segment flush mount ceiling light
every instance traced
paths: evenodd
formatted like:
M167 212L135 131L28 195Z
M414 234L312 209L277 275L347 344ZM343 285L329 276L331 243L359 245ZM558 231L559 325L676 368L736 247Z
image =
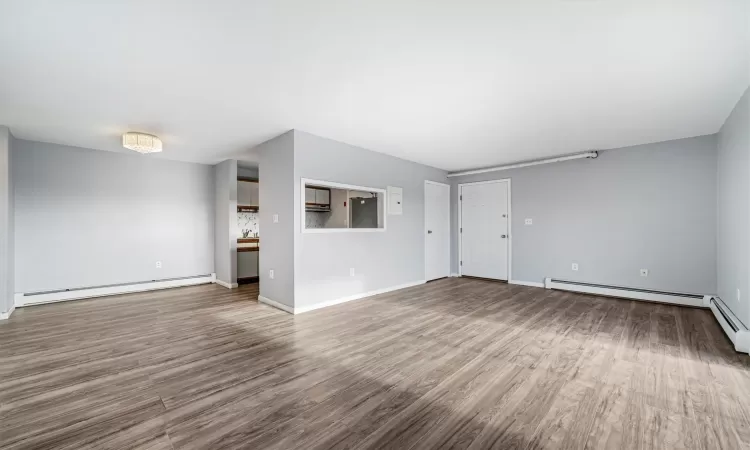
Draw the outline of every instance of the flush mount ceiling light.
M133 132L129 132L122 135L123 142L123 146L128 149L144 154L149 153L162 152L162 142L158 137L143 133Z

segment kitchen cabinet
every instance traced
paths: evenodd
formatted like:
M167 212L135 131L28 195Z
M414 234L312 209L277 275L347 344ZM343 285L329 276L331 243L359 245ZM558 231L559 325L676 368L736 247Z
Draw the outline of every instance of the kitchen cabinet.
M330 206L330 189L326 188L312 187L305 187L305 203L309 205L324 206Z
M306 187L305 190L305 203L316 203L316 195L317 189Z
M330 190L326 190L320 189L315 191L315 202L319 204L330 205Z
M256 181L252 181L238 180L237 203L241 206L253 206L257 207L259 204L259 183Z
M259 273L259 251L253 251L249 252L237 252L237 276L239 279L246 278L258 277Z

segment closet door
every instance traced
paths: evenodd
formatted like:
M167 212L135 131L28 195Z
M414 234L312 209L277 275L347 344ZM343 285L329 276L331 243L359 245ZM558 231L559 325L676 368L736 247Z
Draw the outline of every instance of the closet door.
M450 185L433 182L425 182L425 278L428 281L450 276Z

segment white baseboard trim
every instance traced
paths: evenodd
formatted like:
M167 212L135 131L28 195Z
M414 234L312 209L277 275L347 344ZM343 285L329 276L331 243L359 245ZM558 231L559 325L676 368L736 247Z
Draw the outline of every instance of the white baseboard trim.
M535 282L516 280L509 280L508 283L510 284L527 286L544 288L546 284L539 282Z
M746 331L741 333L738 333L737 340L735 343L735 347L736 351L750 354L750 332Z
M294 314L298 314L307 312L356 300L376 295L390 292L415 286L425 284L427 280L420 280L418 281L412 282L381 289L366 292L344 297L337 299L318 303L308 306L298 308L294 308Z
M217 284L226 288L231 289L238 288L238 283L230 283L217 279L213 281L216 285Z
M286 312L291 314L295 314L294 308L276 301L270 299L266 297L259 295L258 297L258 301Z
M10 310L4 313L0 313L0 320L5 320L9 319L11 315L14 311L15 309L15 305L11 305L11 306Z
M19 307L72 300L113 295L132 293L188 286L213 283L215 280L215 274L210 275L177 279L110 286L78 289L46 293L34 294L17 293L14 298L15 307Z
M329 301L321 302L308 306L296 308L281 303L260 295L258 297L258 301L291 314L299 314L352 301L402 289L419 285L425 284L426 280L419 280L419 281L407 283L395 286L366 292Z
M451 272L450 277L459 277L461 276L457 273L452 273Z
M730 339L734 345L737 352L750 353L750 332L738 318L734 314L719 297L713 296L707 296L708 300L709 306L719 324Z
M650 301L702 308L706 307L705 302L706 296L700 295L676 293L652 291L651 290L614 286L596 285L579 282L570 282L566 280L560 280L549 278L545 278L545 287L548 289L554 289L598 295L629 299Z

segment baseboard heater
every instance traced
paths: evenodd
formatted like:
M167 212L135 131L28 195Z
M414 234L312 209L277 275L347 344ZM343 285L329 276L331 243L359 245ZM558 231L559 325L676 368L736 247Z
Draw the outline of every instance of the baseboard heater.
M187 286L211 283L215 282L215 273L197 276L156 280L145 282L136 282L81 288L74 288L50 291L22 293L15 293L14 303L15 307L20 307L71 300L139 292Z
M545 278L545 288L592 294L597 295L639 300L667 303L685 306L700 307L709 307L709 301L712 296L705 295L678 293L652 290L608 285L603 285L549 278Z
M709 306L715 317L721 326L734 345L736 351L746 353L750 353L750 333L747 329L723 302L719 297L710 297Z

